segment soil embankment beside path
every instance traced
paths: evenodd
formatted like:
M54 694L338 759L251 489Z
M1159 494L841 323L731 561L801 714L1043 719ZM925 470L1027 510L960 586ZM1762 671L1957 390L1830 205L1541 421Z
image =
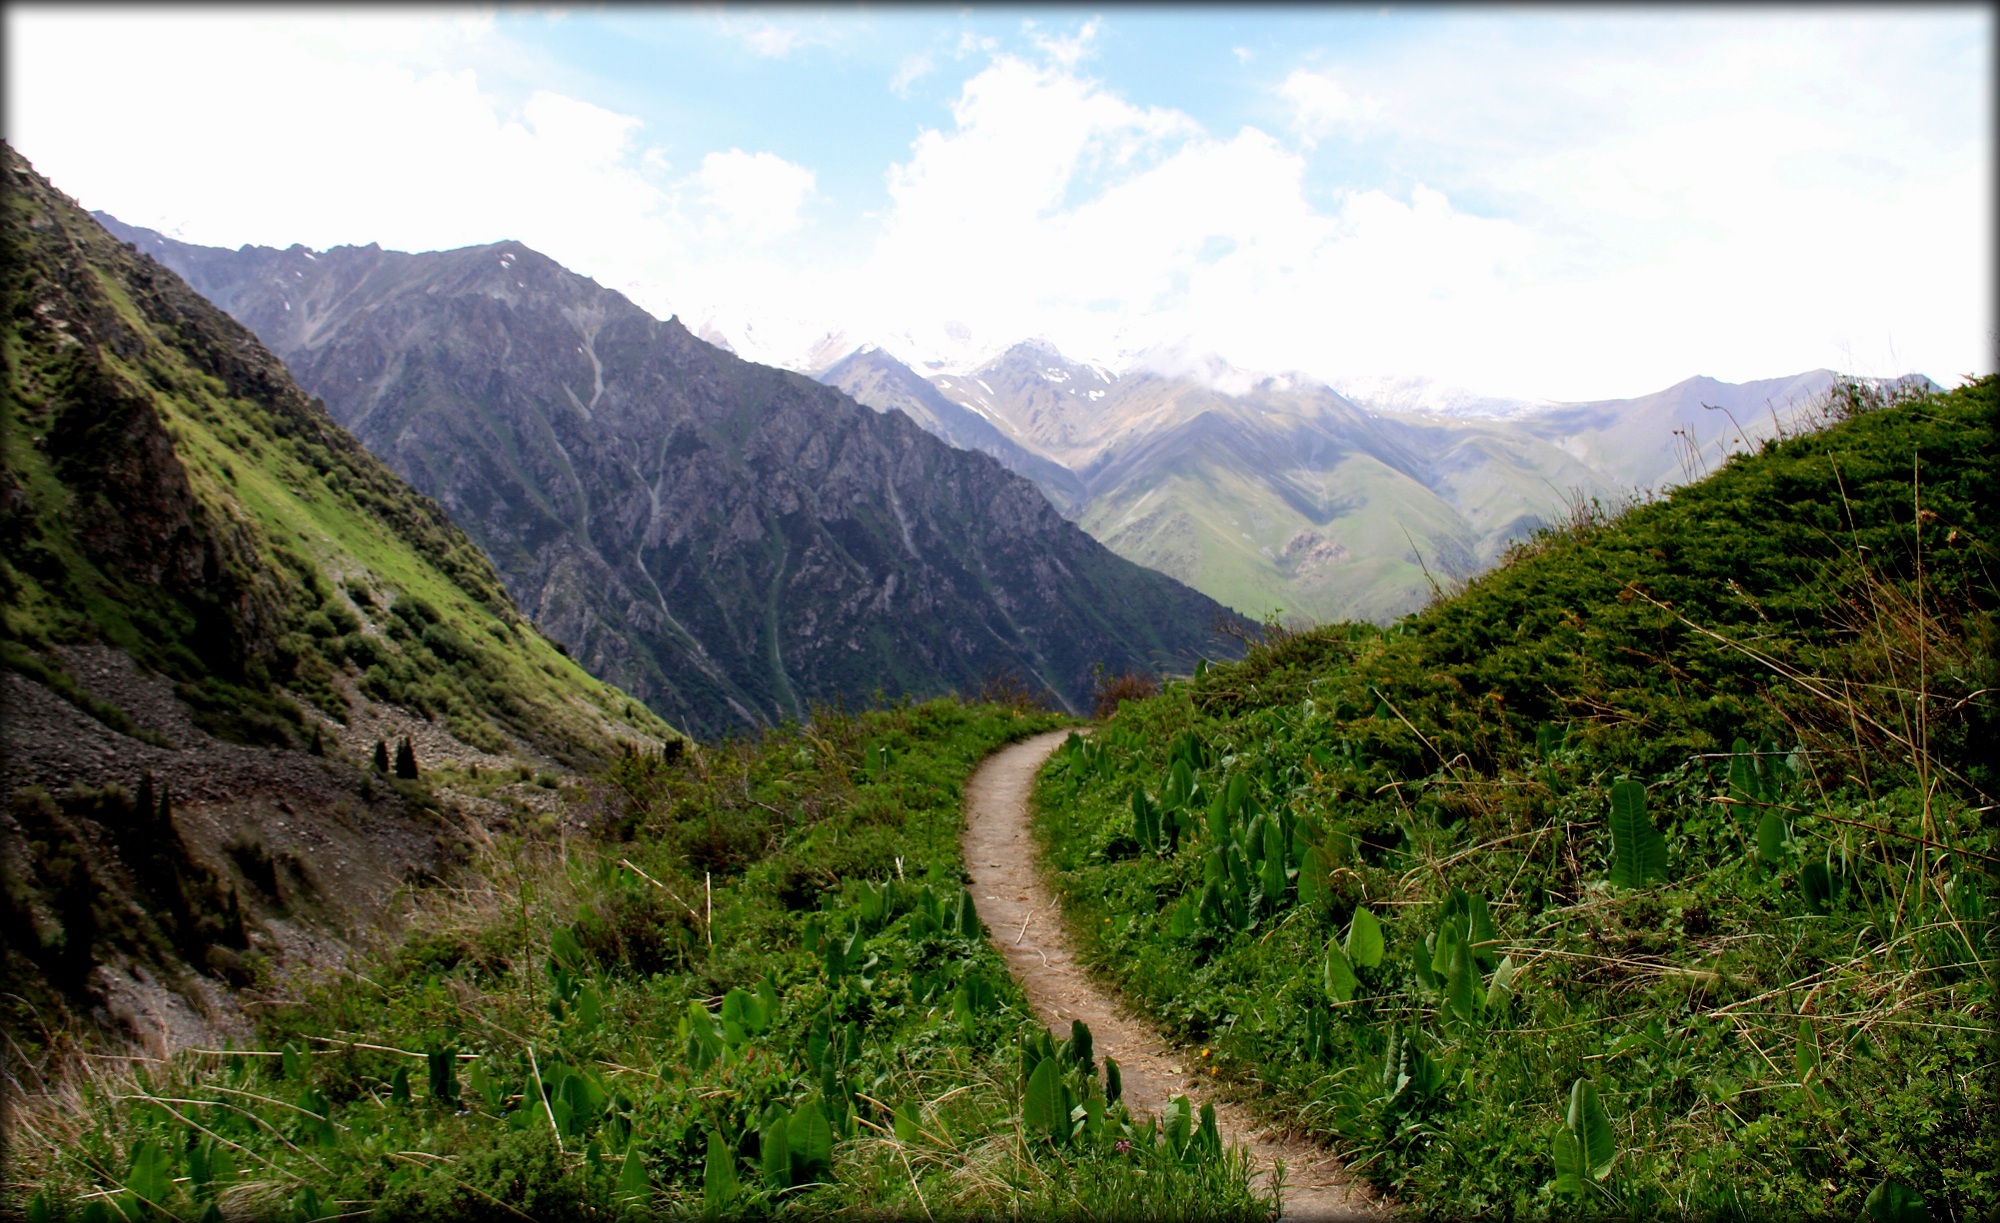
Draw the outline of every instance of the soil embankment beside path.
M1090 1028L1097 1053L1114 1057L1121 1067L1124 1097L1135 1113L1157 1113L1174 1094L1187 1094L1197 1105L1204 1100L1203 1085L1190 1070L1188 1059L1147 1024L1131 1017L1088 977L1069 947L1056 899L1041 881L1030 824L1029 799L1037 770L1069 732L1055 730L996 752L969 778L965 793L966 821L963 846L978 912L1039 1017L1061 1036L1067 1036L1071 1020L1082 1019ZM1277 1158L1284 1161L1283 1220L1382 1219L1388 1215L1368 1188L1345 1174L1336 1158L1310 1142L1266 1135L1242 1108L1214 1099L1218 1125L1225 1143L1244 1143L1266 1177Z

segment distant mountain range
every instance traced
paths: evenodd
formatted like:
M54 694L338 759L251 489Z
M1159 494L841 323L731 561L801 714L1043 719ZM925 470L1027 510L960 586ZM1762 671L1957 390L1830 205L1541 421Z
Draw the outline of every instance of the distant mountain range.
M918 373L881 348L862 347L815 371L816 376L881 411L899 410L941 437L982 450L1040 485L1052 502L1119 554L1161 570L1251 616L1282 609L1286 621L1386 620L1423 604L1433 589L1469 578L1493 564L1508 546L1591 499L1614 503L1689 481L1787 427L1839 377L1826 370L1737 385L1699 377L1637 399L1568 404L1485 398L1416 380L1356 380L1347 387L1382 398L1363 403L1310 378L1245 373L1212 354L1169 349L1143 354L1121 373L1070 360L1046 342L1030 340L966 372Z
M183 244L98 214L110 231L161 261L259 336L330 413L417 489L435 498L492 558L512 595L578 661L700 736L806 714L813 702L969 691L1006 672L1078 709L1089 704L1095 667L1185 667L1228 648L1213 629L1230 614L1208 597L1112 553L1056 511L1029 480L1065 487L1062 464L1037 458L980 417L914 382L903 389L933 414L917 421L865 410L842 392L791 372L743 361L515 242L420 255L363 247L224 250Z

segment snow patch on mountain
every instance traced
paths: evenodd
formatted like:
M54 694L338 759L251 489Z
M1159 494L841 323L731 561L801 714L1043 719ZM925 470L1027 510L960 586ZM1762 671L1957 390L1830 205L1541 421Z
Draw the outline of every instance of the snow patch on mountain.
M1415 412L1461 419L1513 419L1555 406L1551 401L1491 395L1416 375L1335 376L1327 385L1345 397L1372 410L1404 413Z

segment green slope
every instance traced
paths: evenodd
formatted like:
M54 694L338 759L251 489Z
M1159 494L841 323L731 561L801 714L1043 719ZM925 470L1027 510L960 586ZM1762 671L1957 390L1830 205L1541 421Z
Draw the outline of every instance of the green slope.
M64 687L53 645L101 639L178 682L206 730L233 741L303 746L307 727L294 695L339 721L348 713L335 677L350 676L364 695L443 720L461 741L500 752L513 743L575 763L614 755L620 742L655 743L673 732L613 689L587 675L519 616L485 557L433 505L410 490L294 387L283 367L244 330L151 260L127 250L8 148L4 243L5 385L4 550L0 550L7 658L13 669Z
M1099 736L1105 751L1061 753L1041 779L1042 832L1087 958L1278 1117L1316 1133L1416 1211L1443 1216L1899 1217L1891 1203L1920 1198L1932 1219L1990 1217L2000 1203L1991 1073L2000 664L1996 664L1996 379L1894 405L1851 395L1839 423L1733 460L1714 477L1617 517L1546 531L1464 591L1386 629L1346 623L1285 637L1122 712ZM1135 820L1133 791L1143 791L1167 816Z

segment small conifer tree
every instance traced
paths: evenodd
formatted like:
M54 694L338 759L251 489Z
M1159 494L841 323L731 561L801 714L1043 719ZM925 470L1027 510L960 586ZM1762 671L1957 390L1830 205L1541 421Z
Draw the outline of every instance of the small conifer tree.
M378 739L374 752L374 767L379 773L387 774L390 770L390 763L388 751L385 741Z
M406 737L401 740L397 750L394 769L396 777L403 779L416 779L419 774L418 766L410 739Z

